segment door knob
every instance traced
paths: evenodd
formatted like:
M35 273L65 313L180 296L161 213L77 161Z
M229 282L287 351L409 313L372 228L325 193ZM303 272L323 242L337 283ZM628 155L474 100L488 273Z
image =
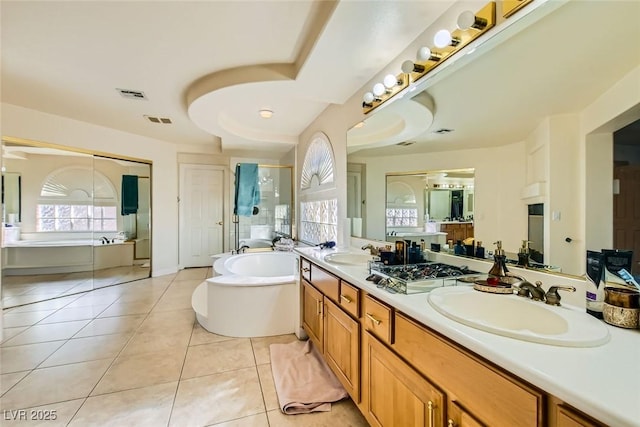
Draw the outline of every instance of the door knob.
M223 225L223 221L219 221L217 224L222 226Z

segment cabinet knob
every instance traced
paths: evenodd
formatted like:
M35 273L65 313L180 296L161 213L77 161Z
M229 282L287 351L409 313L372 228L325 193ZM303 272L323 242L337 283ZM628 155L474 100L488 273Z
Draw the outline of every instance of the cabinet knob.
M447 427L455 427L455 424L453 420L451 419L449 419L447 425Z

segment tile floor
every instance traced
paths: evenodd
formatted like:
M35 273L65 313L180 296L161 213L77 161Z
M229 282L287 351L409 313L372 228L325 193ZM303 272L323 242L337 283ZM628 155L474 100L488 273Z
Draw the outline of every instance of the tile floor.
M4 340L0 346L0 426L21 426L157 426L367 426L366 422L352 402L347 400L334 404L331 412L286 416L280 412L271 373L269 343L294 341L295 335L246 339L230 338L209 333L198 325L190 305L192 290L212 273L210 268L184 270L175 275L153 278L4 310ZM32 418L52 418L55 413L55 420L36 420Z

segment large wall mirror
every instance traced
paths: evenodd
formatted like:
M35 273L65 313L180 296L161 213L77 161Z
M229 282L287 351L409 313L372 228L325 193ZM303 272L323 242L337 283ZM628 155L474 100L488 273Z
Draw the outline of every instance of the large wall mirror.
M490 250L493 241L502 240L507 251L515 254L523 241L529 239L531 205L541 214L535 245L543 245L544 262L569 275L584 275L585 249L619 248L636 250L636 263L640 254L640 242L621 242L618 237L636 234L613 231L613 206L618 203L612 190L614 164L638 168L640 147L639 125L628 125L640 118L640 103L602 122L592 121L585 111L605 94L612 97L612 112L617 99L610 92L640 66L640 49L612 48L621 40L640 40L640 27L636 22L640 6L635 2L573 2L546 2L468 55L421 82L404 96L374 111L347 133L348 210L353 235L386 242L390 228L387 212L390 202L406 207L415 203L418 215L410 227L422 228L427 211L431 220L451 218L451 194L415 190L425 182L412 171L433 172L473 168L473 196L461 195L474 208L462 214L473 223L473 237ZM423 210L426 204L441 197L449 211ZM404 174L410 174L419 184L397 183ZM592 52L607 52L602 60L595 59ZM587 152L586 170L581 170L584 158L585 143ZM584 22L599 22L586 31ZM625 150L617 148L618 140L624 140ZM595 136L592 144L590 134L583 133L588 127ZM639 264L634 266L634 274L640 274ZM578 196L584 187L586 200ZM622 133L635 131L634 138ZM640 190L635 183L635 194L640 194ZM399 196L389 198L390 191Z
M2 208L2 300L4 308L21 305L150 277L151 264L151 164L141 161L114 158L67 150L62 147L32 143L11 138L2 138L3 203Z

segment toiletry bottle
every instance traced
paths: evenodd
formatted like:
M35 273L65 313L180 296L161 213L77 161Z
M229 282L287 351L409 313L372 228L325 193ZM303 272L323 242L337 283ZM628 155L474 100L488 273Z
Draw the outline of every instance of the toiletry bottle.
M485 250L483 246L482 248L482 241L477 241L476 248L475 257L478 258L484 259L485 257Z
M586 312L599 319L603 319L604 287L604 283L605 267L604 256L601 252L586 250Z
M502 248L502 241L494 242L496 249L494 255L494 263L488 274L495 277L504 277L508 271L506 264L506 257L505 252Z
M529 267L529 263L530 247L529 248L530 241L526 240L522 240L522 245L518 253L518 266L527 267Z
M426 246L425 245L425 241L426 240L422 239L420 241L420 249L421 251L425 251Z
M405 253L406 253L405 245L405 241L403 240L396 240L395 245L395 264L397 265L401 265L406 263Z
M466 250L464 246L462 245L462 241L460 240L458 240L454 248L454 254L459 255L466 255Z

